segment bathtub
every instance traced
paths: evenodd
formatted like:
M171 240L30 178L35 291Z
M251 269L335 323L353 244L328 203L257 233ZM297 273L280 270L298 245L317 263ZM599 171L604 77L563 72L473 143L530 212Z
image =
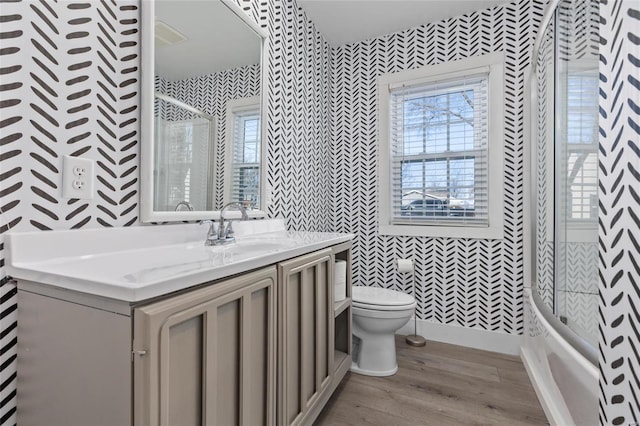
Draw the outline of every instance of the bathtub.
M525 333L521 349L521 358L547 417L551 424L564 426L573 425L585 426L598 424L598 368L570 344L552 326L535 304L530 289L525 289Z

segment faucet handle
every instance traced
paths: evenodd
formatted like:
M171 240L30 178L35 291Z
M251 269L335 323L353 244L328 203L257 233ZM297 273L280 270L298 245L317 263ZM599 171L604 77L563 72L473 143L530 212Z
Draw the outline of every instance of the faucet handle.
M203 220L198 223L201 225L209 225L209 229L207 233L205 241L205 245L211 245L211 241L217 240L218 238L216 227L216 222L213 220Z
M201 220L200 222L199 220L199 225L214 225L215 223L215 221L213 220Z
M229 221L226 228L225 233L225 239L230 240L234 240L235 242L235 232L232 225L234 223L231 221Z

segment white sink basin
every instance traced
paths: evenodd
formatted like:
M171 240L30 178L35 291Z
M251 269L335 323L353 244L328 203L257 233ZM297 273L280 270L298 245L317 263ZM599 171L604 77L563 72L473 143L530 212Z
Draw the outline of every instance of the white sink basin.
M136 302L275 263L352 239L352 234L306 232L286 232L282 221L265 220L236 223L236 243L219 246L204 246L204 240L207 229L196 224L188 224L107 229L13 233L7 233L7 272L11 277L130 302Z
M227 246L222 246L227 252L236 253L239 255L255 253L266 253L284 250L294 247L295 243L288 238L276 239L239 239L235 242Z
M184 248L189 251L196 250L227 255L248 256L257 253L267 253L282 250L293 247L295 244L284 234L279 238L275 237L267 238L237 237L236 242L222 245L212 246L205 246L204 242L189 244Z

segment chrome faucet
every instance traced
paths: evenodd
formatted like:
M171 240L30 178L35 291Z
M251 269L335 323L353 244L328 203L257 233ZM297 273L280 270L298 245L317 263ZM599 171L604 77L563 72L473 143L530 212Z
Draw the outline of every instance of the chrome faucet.
M227 220L227 224L225 227L225 213L229 207L237 207L241 210L242 220L248 220L246 209L242 204L235 202L227 203L220 212L220 222L216 230L216 222L212 220L204 220L199 223L202 225L209 225L209 227L204 244L206 246L214 246L235 243L235 238L231 220Z
M220 245L223 244L227 244L235 242L235 238L234 233L232 226L232 221L229 220L225 228L225 214L228 208L233 207L237 207L240 211L242 216L242 220L248 220L248 217L246 209L241 203L235 202L230 202L225 205L220 212L220 221L218 229L218 236L216 244Z
M206 236L204 244L206 246L212 246L219 245L218 238L217 230L215 226L216 222L212 220L204 220L200 222L199 221L200 225L206 224L204 225L209 225L209 229Z

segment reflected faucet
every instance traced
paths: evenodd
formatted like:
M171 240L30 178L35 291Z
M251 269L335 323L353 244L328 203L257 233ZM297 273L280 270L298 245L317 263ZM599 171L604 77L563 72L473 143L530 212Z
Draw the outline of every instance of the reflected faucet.
M235 242L234 232L232 227L232 223L229 219L227 226L225 228L225 214L230 207L237 207L240 211L242 216L242 220L248 220L248 217L246 209L241 203L237 202L230 202L225 205L220 212L220 223L218 229L218 236L217 245L223 244L227 244Z
M180 201L180 202L176 204L174 211L179 211L180 207L182 206L186 206L189 212L190 211L194 211L192 204L186 201Z

